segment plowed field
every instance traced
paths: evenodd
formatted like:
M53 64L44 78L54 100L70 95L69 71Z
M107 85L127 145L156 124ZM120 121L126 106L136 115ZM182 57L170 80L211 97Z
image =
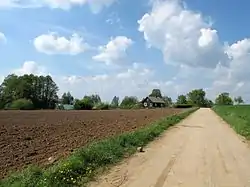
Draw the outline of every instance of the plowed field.
M52 156L56 158L60 158L66 156L75 149L83 146L92 141L127 132L143 127L158 119L175 113L179 113L183 109L157 109L153 110L122 110L100 111L0 111L0 178L5 177L9 171L15 171L20 169L29 164L34 164L43 165L48 162L48 158Z

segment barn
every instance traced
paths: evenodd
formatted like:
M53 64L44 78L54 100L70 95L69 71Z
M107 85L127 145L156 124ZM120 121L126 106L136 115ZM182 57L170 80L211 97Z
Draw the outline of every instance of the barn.
M155 97L149 96L143 99L142 100L141 102L144 107L146 108L159 107L157 108L163 107L167 106L166 105L165 101L161 98L159 97Z

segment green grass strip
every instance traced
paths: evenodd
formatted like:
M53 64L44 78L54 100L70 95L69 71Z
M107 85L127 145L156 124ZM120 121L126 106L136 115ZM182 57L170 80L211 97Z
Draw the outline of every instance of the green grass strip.
M9 187L54 187L85 186L89 181L93 179L100 170L117 163L126 157L136 152L137 147L145 145L152 141L167 129L180 121L198 109L189 109L182 113L164 118L144 128L134 131L136 132L127 133L100 141L92 143L80 149L74 153L67 159L59 161L54 165L46 169L42 169L37 167L32 166L28 168L21 173L12 175L6 179L0 181L0 186Z
M250 140L250 105L240 105L236 106L217 106L213 107L213 110L225 121L239 134L243 136L247 139Z

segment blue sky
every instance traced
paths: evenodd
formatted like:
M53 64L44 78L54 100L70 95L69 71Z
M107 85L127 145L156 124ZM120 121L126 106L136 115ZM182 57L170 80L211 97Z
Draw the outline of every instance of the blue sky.
M57 1L53 0L22 0L17 4L12 0L4 0L0 5L0 47L1 63L0 78L12 73L21 74L29 73L40 74L51 74L60 88L60 94L65 91L70 91L77 97L81 97L86 94L97 93L105 100L109 100L115 95L122 97L126 95L135 95L140 98L145 96L154 88L160 88L164 94L176 98L178 94L182 94L196 88L204 88L207 92L207 96L212 99L219 93L225 91L229 92L234 96L242 95L247 100L250 95L249 91L250 84L248 77L250 72L248 63L250 46L249 33L250 28L247 23L250 13L247 8L250 4L247 0L229 2L225 0L216 1L188 0L184 1L178 0L97 0L93 1L87 0L72 1L68 0Z

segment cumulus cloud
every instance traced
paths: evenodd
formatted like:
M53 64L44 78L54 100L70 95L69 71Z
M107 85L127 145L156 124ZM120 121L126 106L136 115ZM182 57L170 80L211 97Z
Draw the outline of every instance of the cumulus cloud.
M137 96L140 100L151 92L153 88L160 88L164 90L168 90L168 94L174 92L173 86L169 82L157 81L158 80L153 81L154 74L153 70L140 63L135 63L130 67L114 74L104 74L92 76L74 76L60 77L62 78L57 77L56 80L61 90L60 92L67 90L71 91L75 96L80 98L84 96L84 94L92 94L95 93L99 94L104 100L108 101L112 100L115 95L120 97L121 99L125 96ZM82 87L84 87L84 93L83 92Z
M0 3L0 8L35 8L47 6L51 8L57 8L67 10L73 7L74 6L78 6L89 5L90 8L93 13L99 13L103 8L111 6L117 0L1 0Z
M184 64L190 66L200 66L213 68L219 63L224 64L228 64L228 58L224 51L224 46L219 41L217 31L211 28L211 23L207 22L205 18L199 13L189 10L183 6L181 2L177 0L172 0L166 1L158 0L154 1L152 9L150 13L147 13L138 21L139 25L139 31L144 34L144 38L150 47L154 47L162 51L166 63L173 64Z
M77 98L81 98L85 95L92 94L99 94L104 101L111 101L114 96L119 96L121 99L125 96L137 96L139 100L146 96L155 88L160 88L164 93L172 96L175 95L176 90L175 89L176 87L173 82L169 81L158 80L156 79L154 69L150 68L142 63L134 63L128 67L121 70L115 73L105 74L99 74L91 76L81 76L71 75L67 76L61 75L56 75L49 72L47 68L36 62L32 61L25 61L21 67L14 70L10 72L18 75L30 74L41 75L51 75L53 79L56 83L60 89L58 94L61 95L65 92L69 91ZM0 75L0 81L4 80L2 79Z
M55 33L47 33L49 34L44 34L39 36L34 39L34 45L37 50L38 51L43 53L52 55L53 54L65 54L76 55L83 52L90 47L89 46L88 44L84 42L83 38L76 34L74 34L69 38L64 37L59 35Z
M250 59L250 53L249 55L250 49L250 39L243 39L243 40L235 42L228 48L227 52L230 56L231 60L227 73L227 75L224 80L231 83L234 87L237 85L243 85L243 83L245 84L244 87L250 86L250 82L248 76L249 78L250 72L249 65ZM250 87L246 88L250 90Z
M133 42L132 40L124 36L118 36L116 37L111 39L108 43L108 44L104 46L100 46L99 49L100 53L98 55L94 56L93 55L93 60L97 61L104 62L109 65L109 64L118 63L122 62L126 57L126 52L129 46L131 46Z
M249 54L250 50L250 39L246 38L227 45L220 41L218 31L213 28L211 23L200 13L190 10L179 1L175 0L161 1L163 0L154 0L151 11L143 16L139 21L139 30L143 35L148 46L155 48L161 51L167 64L176 65L180 72L175 77L168 79L158 73L156 65L154 70L142 63L134 63L129 67L122 66L118 68L116 73L111 73L99 74L91 76L77 76L73 75L65 76L61 76L51 75L60 88L60 93L67 91L71 91L73 95L80 98L86 94L98 93L105 100L111 100L114 95L122 97L126 95L134 95L140 98L145 97L154 88L159 88L165 94L175 99L179 94L184 94L192 89L201 88L206 90L209 98L215 99L216 95L222 92L229 92L234 96L242 95L245 99L250 98L250 82L248 78L250 71L249 66L250 58ZM52 33L38 37L33 41L38 51L48 54L78 54L85 51L87 45L81 37L74 35L68 38ZM134 41L124 36L113 37L106 45L99 47L99 54L93 56L93 60L105 63L95 63L99 66L107 64L119 64L126 59L128 49ZM25 62L21 68L14 71L20 74L28 73L43 74L47 70L34 62ZM61 1L53 1L57 4ZM65 6L70 1L66 1Z
M5 37L4 33L0 32L0 42L4 42L4 44L7 40L6 35Z
M0 3L0 7L12 7L16 4L14 0L1 0Z
M31 61L25 61L22 66L21 68L13 70L12 74L13 73L17 75L31 74L40 75L46 75L46 68L42 66L39 66L37 62Z

